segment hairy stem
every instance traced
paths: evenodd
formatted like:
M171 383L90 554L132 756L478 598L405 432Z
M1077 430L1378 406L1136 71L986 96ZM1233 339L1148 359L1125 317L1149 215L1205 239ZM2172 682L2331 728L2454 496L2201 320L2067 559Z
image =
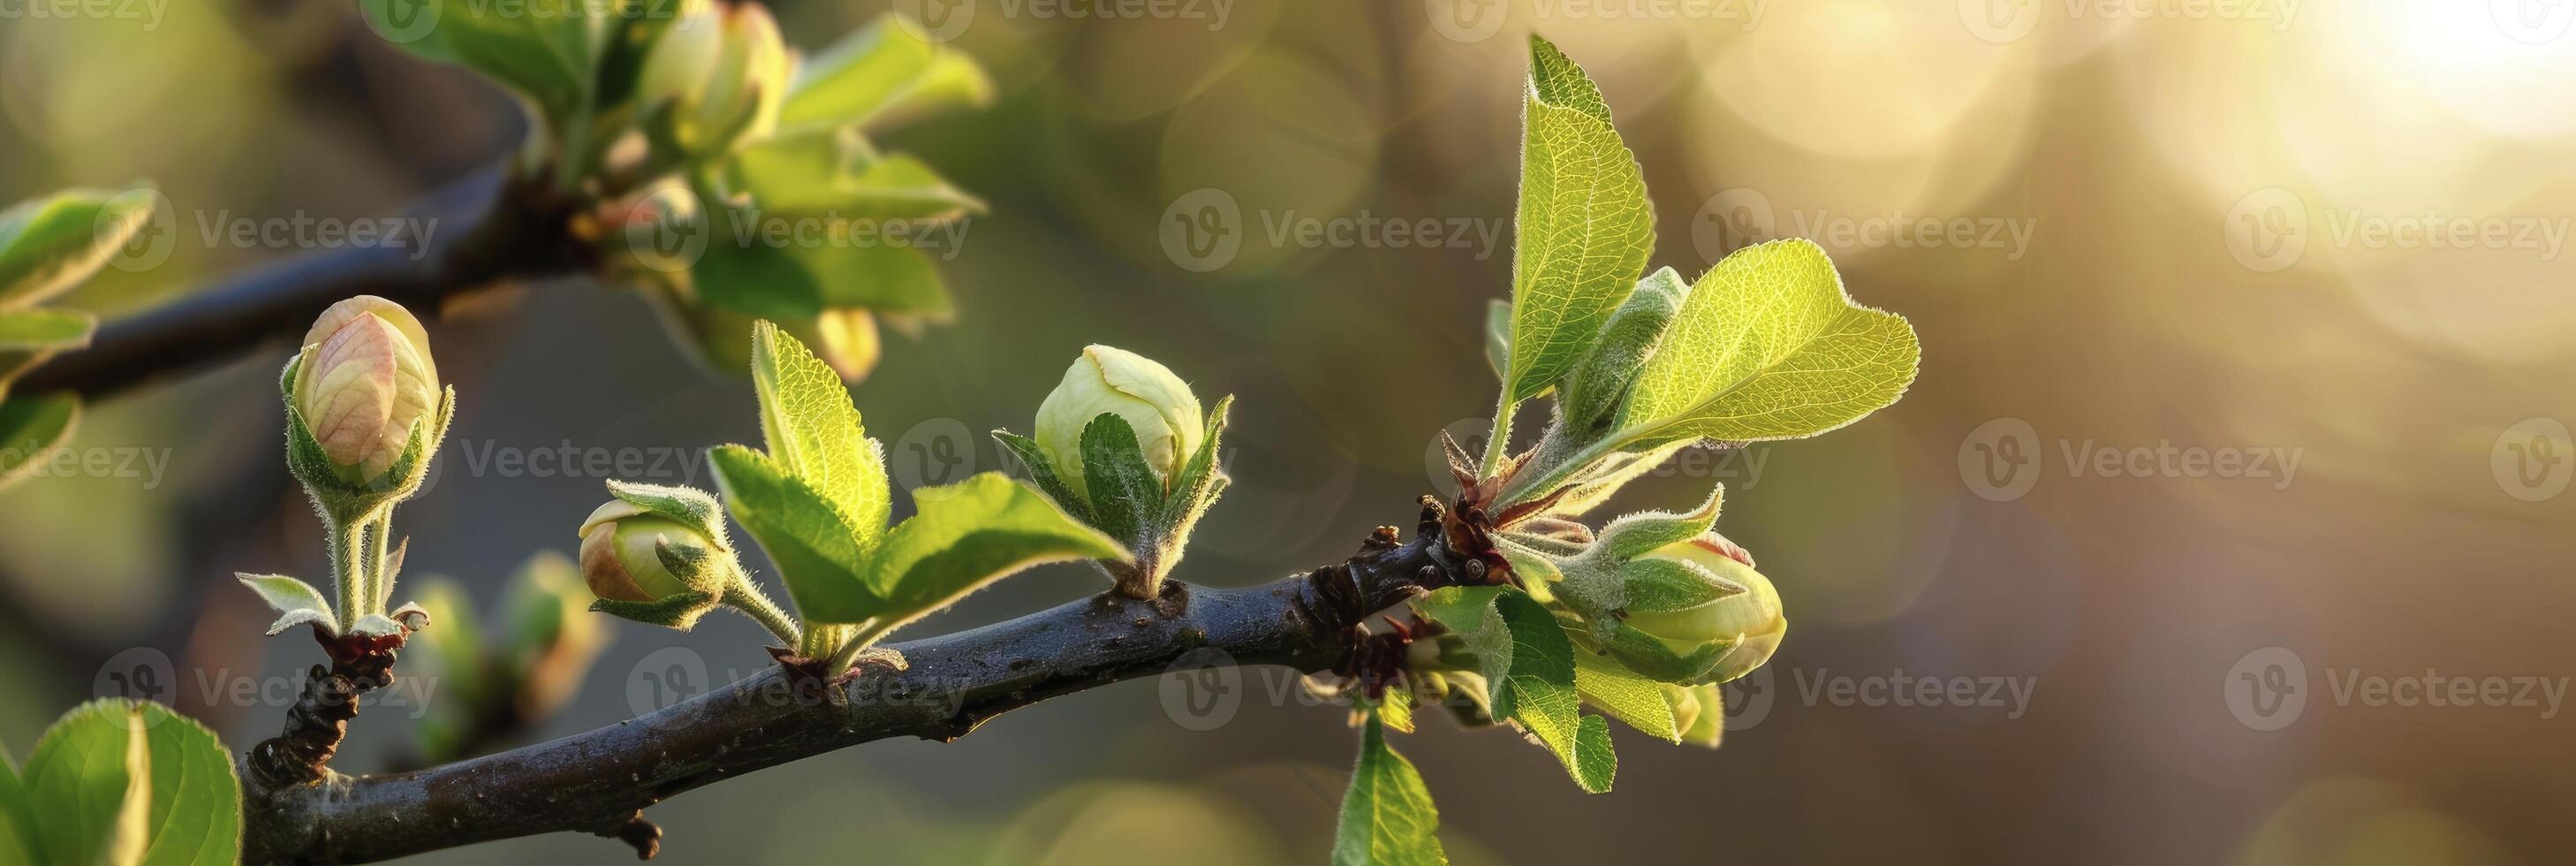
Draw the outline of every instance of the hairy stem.
M1468 560L1445 549L1435 525L1399 546L1393 528L1383 529L1347 561L1249 589L1200 588L1170 580L1156 599L1138 600L1107 593L983 628L890 646L906 661L841 684L846 701L818 701L777 667L636 719L544 744L408 773L355 777L332 773L313 783L282 785L245 773L245 854L248 862L368 862L485 841L554 832L584 832L624 839L649 856L660 836L639 811L670 797L745 773L867 742L905 736L947 741L963 736L994 716L1058 696L1187 664L1281 665L1307 672L1332 670L1350 660L1360 619L1424 589L1463 581Z
M722 595L723 603L759 623L782 642L783 646L792 649L802 646L803 635L796 620L763 593L738 571Z

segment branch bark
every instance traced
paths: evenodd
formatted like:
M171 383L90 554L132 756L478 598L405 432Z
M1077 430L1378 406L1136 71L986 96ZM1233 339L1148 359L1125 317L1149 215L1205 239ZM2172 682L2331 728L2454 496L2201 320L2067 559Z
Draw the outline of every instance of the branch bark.
M1393 528L1382 528L1346 561L1249 589L1217 589L1167 582L1160 598L1136 601L1107 593L983 628L895 645L902 667L880 666L839 688L844 700L816 701L813 681L793 682L776 667L685 702L623 723L513 751L401 774L353 777L332 773L312 783L271 788L244 774L246 862L363 863L480 842L553 832L585 832L625 839L646 859L657 850L659 831L641 817L642 809L684 792L741 774L875 740L904 736L953 741L994 716L1060 695L1169 670L1179 661L1285 666L1308 672L1336 670L1352 662L1361 620L1424 589L1470 581L1484 571L1446 548L1431 509L1411 543L1397 545Z
M547 184L492 169L467 178L427 198L411 210L416 217L440 222L428 251L380 245L310 252L253 270L150 310L102 324L89 348L54 358L21 378L14 389L28 393L71 391L93 400L226 359L271 342L295 339L330 304L361 293L385 297L427 314L460 296L513 279L550 276L586 268L588 244L571 236L572 205L550 193Z

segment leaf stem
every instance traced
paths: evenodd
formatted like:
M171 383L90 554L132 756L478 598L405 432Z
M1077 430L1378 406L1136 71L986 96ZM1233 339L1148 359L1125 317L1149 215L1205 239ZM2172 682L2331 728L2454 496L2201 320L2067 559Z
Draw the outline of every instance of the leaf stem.
M861 652L898 626L902 624L901 620L881 618L872 620L858 626L856 632L836 649L826 667L827 674L836 676L848 670Z
M737 570L735 577L723 592L721 598L723 603L760 624L790 648L801 648L804 640L803 632L794 618L762 592Z
M386 612L391 589L391 576L386 570L391 531L391 508L387 507L377 514L372 521L367 522L365 565L368 570L366 579L368 587L367 604L369 608L366 613L382 614Z
M345 634L353 628L368 588L359 553L358 537L363 531L365 519L343 522L325 515L327 554L335 582L336 596L337 630Z
M1511 399L1508 382L1506 388L1500 396L1491 430L1480 476L1489 478L1497 473L1508 454L1512 425L1519 403Z

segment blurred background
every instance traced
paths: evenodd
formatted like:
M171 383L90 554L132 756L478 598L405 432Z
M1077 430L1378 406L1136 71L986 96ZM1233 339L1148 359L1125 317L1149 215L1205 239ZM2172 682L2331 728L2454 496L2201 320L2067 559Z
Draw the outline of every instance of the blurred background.
M906 487L1004 466L986 429L1028 429L1033 409L1085 343L1108 342L1166 362L1206 396L1238 395L1226 458L1236 484L1203 525L1180 578L1243 586L1339 559L1376 523L1410 523L1441 429L1480 434L1496 386L1480 352L1485 304L1507 293L1526 33L1545 33L1598 79L1652 191L1661 241L1653 262L1693 275L1741 244L1795 234L1824 244L1858 300L1908 315L1924 343L1922 375L1902 403L1827 437L1685 458L1626 495L1634 507L1683 505L1713 478L1729 487L1720 529L1756 553L1797 626L1769 667L1736 690L1724 749L1669 748L1623 729L1617 792L1583 796L1544 751L1433 719L1396 744L1422 767L1458 862L2549 863L2576 853L2576 743L2559 703L2576 668L2576 495L2576 267L2563 249L2576 208L2576 1L2294 2L1576 0L909 0L898 5L993 71L998 101L889 136L992 204L943 263L961 315L888 345L856 399ZM229 220L376 218L507 155L524 131L516 106L479 79L389 48L343 2L122 0L0 6L0 200L152 178L183 222L168 266L96 279L69 302L112 314L302 250L212 238ZM819 841L879 863L1320 862L1357 739L1342 709L1300 701L1285 671L1242 671L1240 710L1217 722L1172 710L1156 680L1095 689L1000 718L959 743L884 742L770 770L656 807L670 862L792 862ZM22 756L49 718L140 665L168 672L170 701L242 746L274 733L289 694L227 685L278 682L320 659L306 640L258 638L269 615L232 572L323 573L321 536L279 459L278 348L91 408L72 447L141 457L124 470L28 479L0 494L0 741ZM650 454L639 480L712 486L697 450L760 435L747 381L691 367L630 290L574 279L530 285L433 328L460 409L433 488L402 511L411 575L451 575L488 610L531 554L570 550L604 476L543 454ZM542 738L616 722L766 665L750 622L718 616L690 635L603 620L614 639ZM1101 590L1084 567L1052 566L1004 582L907 634L990 623ZM442 853L423 862L628 862L621 845L559 834ZM339 767L376 770L405 753L420 713L391 705L362 714ZM775 2L789 43L813 51L889 4Z

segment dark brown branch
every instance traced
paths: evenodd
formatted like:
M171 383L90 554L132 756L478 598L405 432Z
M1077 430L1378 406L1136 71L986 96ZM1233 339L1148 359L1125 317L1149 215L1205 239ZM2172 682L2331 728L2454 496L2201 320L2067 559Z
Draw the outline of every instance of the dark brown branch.
M27 374L13 389L24 393L71 391L93 399L239 355L264 344L294 339L330 304L355 295L374 294L402 303L428 317L450 299L512 279L552 276L586 268L588 244L570 235L573 209L540 181L509 177L496 170L476 175L435 194L414 209L416 217L440 221L429 251L381 245L311 252L260 267L155 308L102 324L89 348L57 357Z
M1348 561L1250 589L1215 589L1170 582L1157 600L1133 600L1106 594L974 630L895 645L905 661L901 669L877 668L843 686L846 703L817 701L775 667L691 700L633 720L548 743L403 774L351 777L331 773L318 782L273 788L245 776L247 862L366 862L486 841L555 832L584 832L624 839L649 857L660 835L639 811L681 793L738 775L874 740L905 736L953 741L994 716L1060 695L1167 670L1190 653L1243 665L1283 665L1309 672L1331 670L1348 660L1359 620L1422 589L1458 582L1468 570L1432 530L1398 546L1392 530L1382 530Z

